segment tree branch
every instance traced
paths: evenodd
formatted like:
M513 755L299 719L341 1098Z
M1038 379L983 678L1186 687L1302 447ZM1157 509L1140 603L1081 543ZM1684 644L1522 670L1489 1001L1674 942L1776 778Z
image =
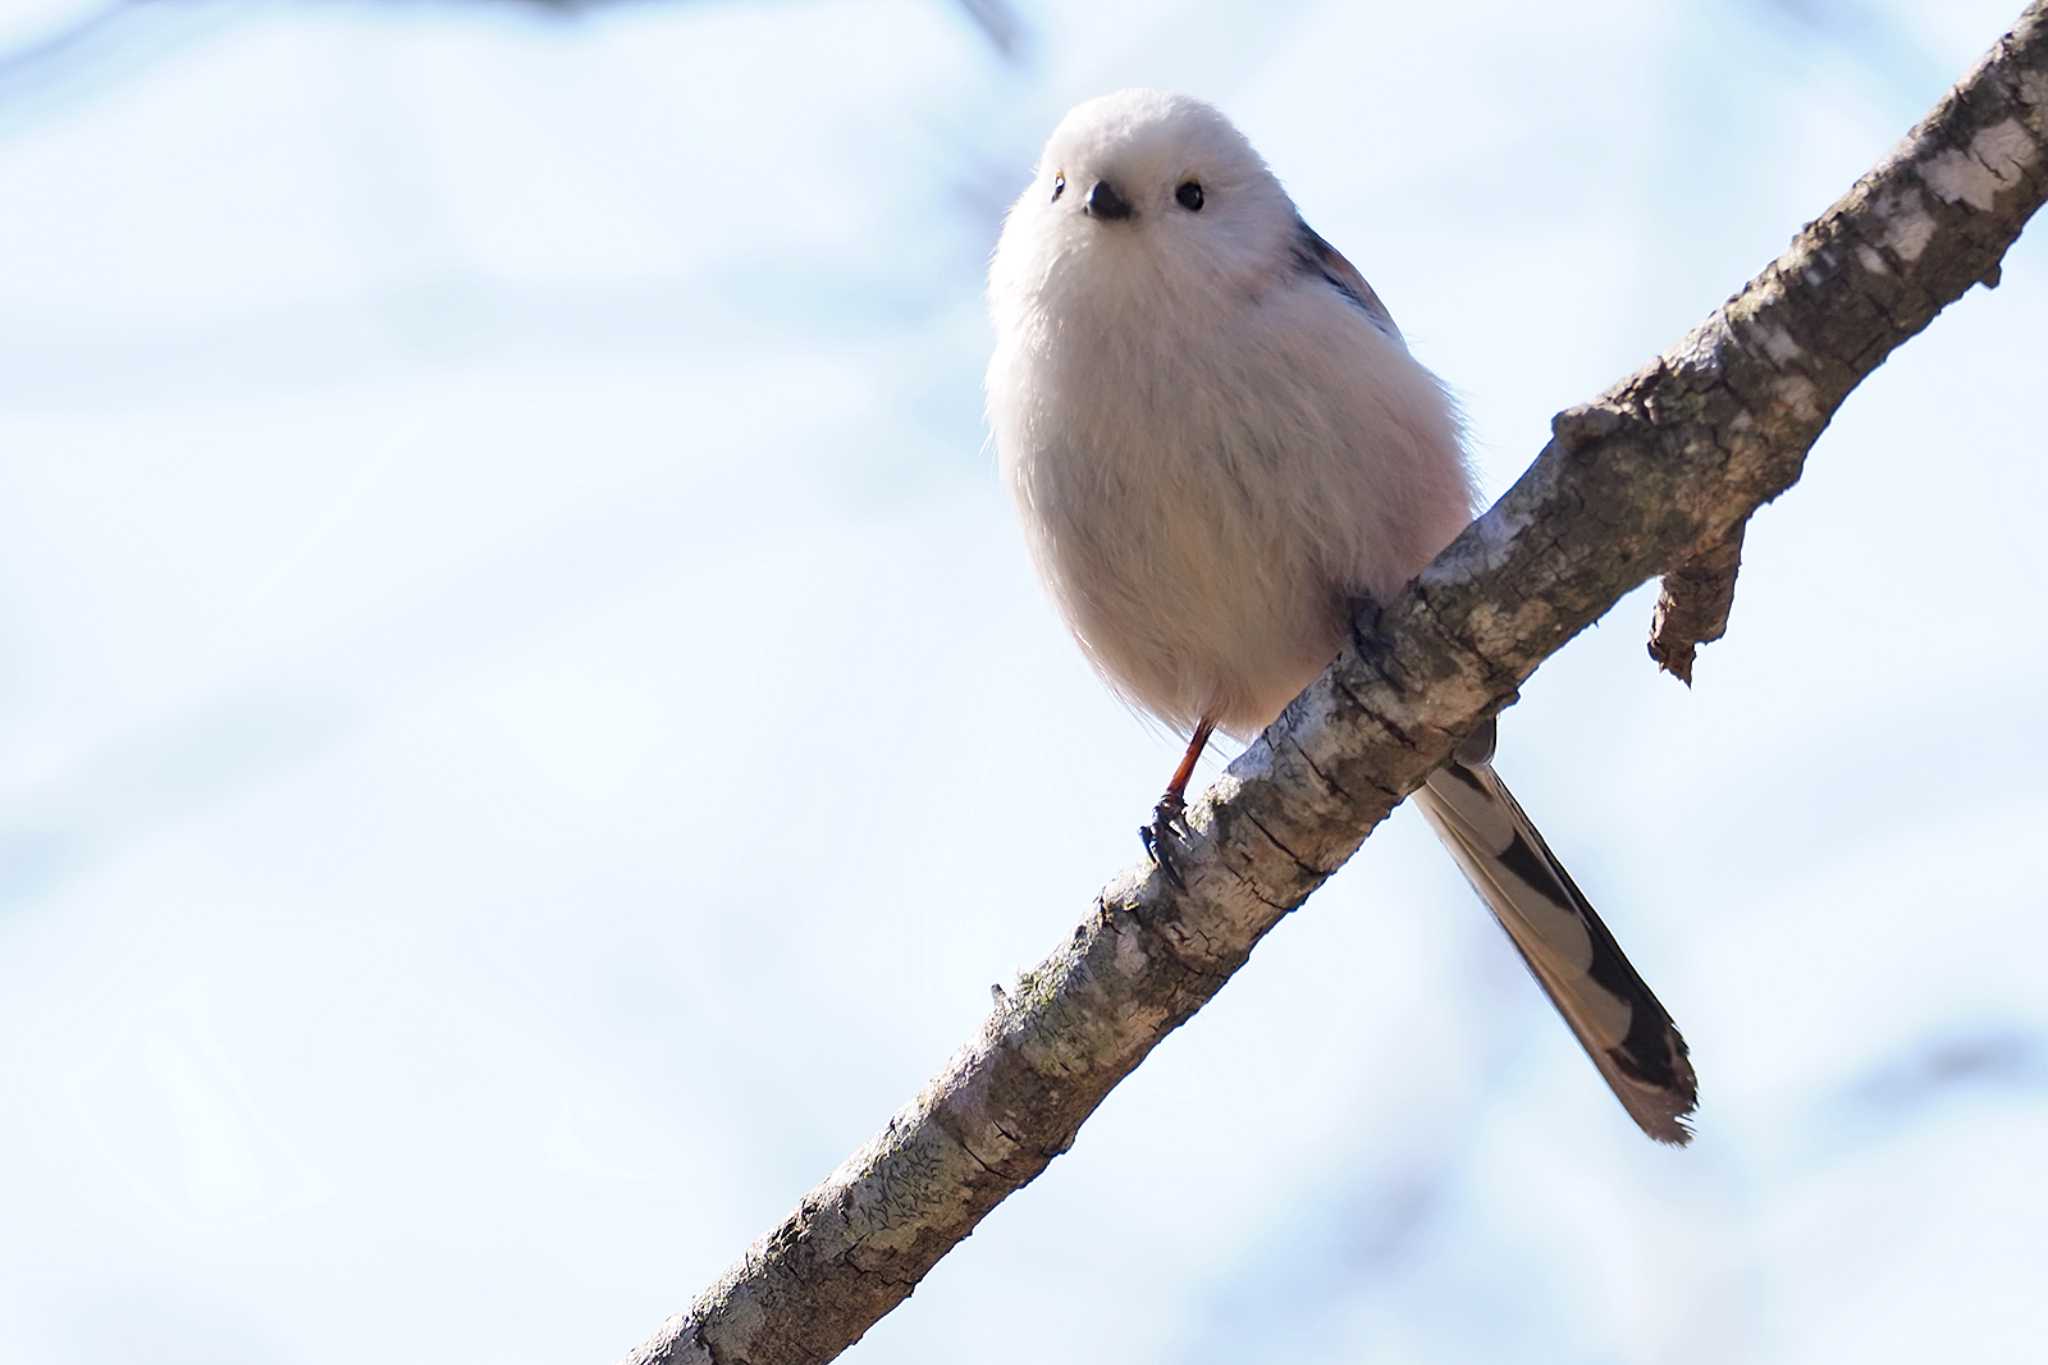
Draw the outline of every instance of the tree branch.
M1654 614L1648 650L1659 666L1690 686L1697 646L1721 639L1726 631L1739 569L1746 522L1738 522L1724 535L1665 576Z
M1550 655L1634 587L1723 539L1799 477L1807 451L1854 385L1996 265L2048 189L2048 0L2034 0L2016 26L1904 141L1755 280L1668 352L1591 403L1559 415L1551 441L1522 479L1378 616L1360 616L1352 645L1190 809L1191 842L1177 860L1189 889L1180 894L1148 867L1112 881L1066 945L1025 976L942 1073L694 1303L630 1356L637 1363L789 1365L830 1360L887 1312L1000 1201L1043 1171L1117 1082L1219 990L1264 934L1351 855L1374 826Z

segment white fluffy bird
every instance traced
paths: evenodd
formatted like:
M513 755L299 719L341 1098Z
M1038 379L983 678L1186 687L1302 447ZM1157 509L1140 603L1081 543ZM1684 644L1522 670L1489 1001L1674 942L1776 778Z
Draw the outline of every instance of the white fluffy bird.
M1001 460L1039 569L1083 649L1118 693L1191 738L1145 837L1167 875L1187 782L1211 732L1255 736L1337 655L1358 598L1388 601L1471 520L1474 499L1454 407L1437 379L1411 356L1390 315L1358 271L1303 221L1285 190L1246 140L1215 108L1183 96L1133 89L1080 104L1051 135L1032 184L1009 212L991 270L990 303L998 343L988 373L988 408ZM1493 769L1490 724L1414 797L1630 1115L1654 1139L1683 1144L1697 1091L1684 1040Z

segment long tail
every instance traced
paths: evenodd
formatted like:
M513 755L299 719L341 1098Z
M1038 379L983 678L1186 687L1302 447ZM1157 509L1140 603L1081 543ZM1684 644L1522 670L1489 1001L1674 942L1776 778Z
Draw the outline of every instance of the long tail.
M1691 1138L1685 1119L1697 1105L1697 1088L1686 1045L1670 1017L1622 953L1609 932L1485 757L1469 753L1434 773L1414 798L1629 1114L1650 1138L1682 1146Z

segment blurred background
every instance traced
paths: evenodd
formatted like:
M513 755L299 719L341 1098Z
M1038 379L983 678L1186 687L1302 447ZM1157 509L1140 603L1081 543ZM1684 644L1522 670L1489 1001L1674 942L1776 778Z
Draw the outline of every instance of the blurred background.
M1135 721L1096 684L1030 576L980 422L983 262L1046 133L1073 101L1127 83L1174 86L1220 102L1464 400L1489 495L1534 457L1553 413L1639 366L1739 286L1893 143L2017 16L2020 0L1757 0L1708 6L1129 3L119 3L11 0L0 49L0 1360L30 1362L611 1361L694 1294L917 1090L987 1014L990 988L1052 951L1119 867L1180 746ZM1501 765L1686 1031L1703 1084L1697 1144L1675 1153L1639 1137L1422 824L1405 810L1123 1087L1040 1182L999 1210L847 1358L857 1361L1897 1361L2038 1359L2048 1106L2041 603L2048 238L2037 225L1994 292L1973 291L1851 398L1794 494L1754 522L1730 639L1705 651L1690 693L1646 662L1647 588L1546 666L1506 721Z

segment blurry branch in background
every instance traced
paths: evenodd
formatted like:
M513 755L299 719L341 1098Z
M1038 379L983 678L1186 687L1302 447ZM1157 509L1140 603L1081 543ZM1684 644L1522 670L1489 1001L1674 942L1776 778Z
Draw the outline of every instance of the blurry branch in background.
M1023 54L1026 32L1016 10L1004 0L954 0L977 26L1003 59L1013 62L1020 60Z
M1314 891L1475 726L1508 704L1538 665L1640 583L1713 552L1723 561L1673 585L1674 615L1724 616L1740 529L1755 510L1796 482L1811 446L1855 386L1973 284L1994 279L1999 260L2048 193L2048 0L2033 0L2014 29L1883 161L1795 239L1785 254L1670 350L1596 399L1557 416L1552 439L1522 479L1394 601L1355 620L1352 645L1191 808L1180 893L1148 865L1109 884L1064 946L998 996L991 1017L934 1081L696 1300L630 1355L635 1365L813 1365L836 1356L902 1300L997 1204L1041 1173L1117 1083L1221 988L1263 935ZM992 829L988 872L1029 854L1035 811L1015 810ZM958 900L973 888L925 888ZM1978 396L2034 404L2035 394Z
M1027 31L1014 6L1006 0L943 0L949 7L959 10L1005 61L1016 62L1022 58ZM617 8L628 4L643 5L685 2L681 0L483 0L491 4L518 5L570 14L606 8ZM839 0L844 5L857 5L861 0Z
M2037 1036L2007 1027L1960 1034L1923 1043L1862 1078L1851 1089L1851 1098L1877 1110L1897 1114L1923 1109L1939 1093L1973 1085L2030 1091L2048 1090L2048 1059ZM1869 1124L1858 1124L1857 1131L1869 1131Z
M217 21L232 17L238 8L252 19L274 12L272 5L181 4L178 0L94 0L35 36L0 51L0 96L5 96L16 82L61 80L64 64L75 61L89 64L107 55L93 50L103 42L109 47L124 45L123 20L161 17L179 10L201 12ZM1027 27L1009 0L935 0L958 10L1004 62L1015 64L1023 61L1029 37ZM483 2L508 10L523 10L572 17L602 9L686 3L690 0L441 0L437 5L405 2L405 7L418 12L449 11ZM358 0L366 7L378 2L389 7L400 0ZM842 4L855 5L860 0L840 0Z
M1868 77L1893 90L1916 89L1939 80L1945 73L1937 68L1937 60L1898 16L1873 0L1745 0L1759 17L1773 22L1782 41L1823 48L1833 48L1850 58Z
M98 33L130 12L131 6L123 0L81 8L79 13L24 42L0 51L0 86L20 74L52 61L60 60L85 46Z

